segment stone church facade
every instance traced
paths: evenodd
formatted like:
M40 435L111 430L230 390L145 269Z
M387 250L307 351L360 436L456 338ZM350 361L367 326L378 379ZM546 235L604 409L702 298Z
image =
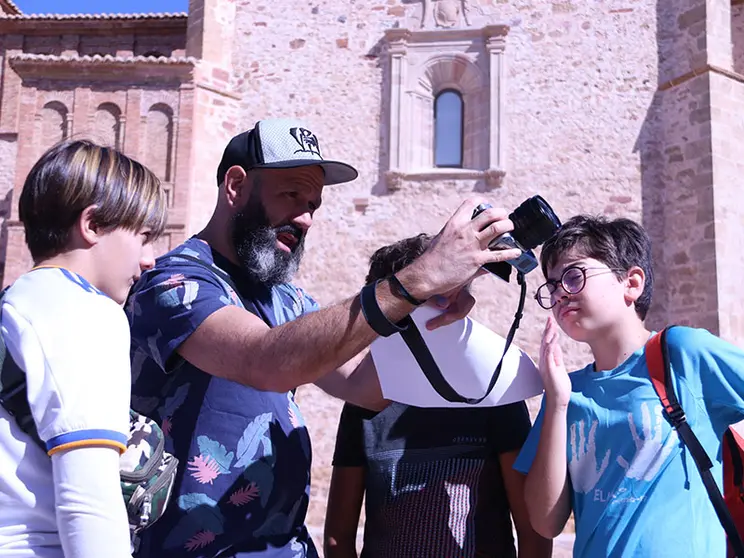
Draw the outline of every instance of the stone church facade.
M362 283L368 257L379 245L423 231L435 233L464 198L477 192L510 209L531 195L542 194L563 218L582 212L632 217L645 224L654 239L657 283L649 324L680 323L704 327L744 347L744 259L740 246L744 217L744 3L740 0L604 0L596 3L567 0L341 0L301 3L291 0L191 0L187 14L81 15L25 15L9 0L0 0L0 258L4 262L3 283L8 284L30 266L17 213L17 197L28 170L47 147L66 137L90 137L119 148L153 168L169 193L169 225L157 251L175 246L206 224L216 198L215 169L228 139L267 116L296 116L308 122L320 139L323 155L356 165L361 177L353 183L328 188L310 236L299 281L325 305L354 294ZM302 388L299 393L314 439L315 463L310 525L321 529L339 403L311 388ZM435 104L442 91L455 91L461 100L461 159L455 167L435 165ZM518 287L488 278L477 281L475 318L505 334L517 303ZM531 299L516 342L535 355L545 315ZM587 359L584 350L565 342L572 365ZM537 271L529 277L530 295L540 282Z

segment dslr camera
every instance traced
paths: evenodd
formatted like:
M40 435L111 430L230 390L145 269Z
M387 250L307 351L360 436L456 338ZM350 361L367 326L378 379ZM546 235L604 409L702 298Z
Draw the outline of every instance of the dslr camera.
M512 267L522 274L526 274L538 267L538 260L532 250L549 239L561 227L561 222L549 204L541 196L537 195L527 199L514 210L509 216L514 225L514 230L509 233L504 233L490 242L489 249L494 250L516 248L523 252L518 258L504 262L486 264L484 268L508 282ZM489 204L481 204L474 209L472 220L485 210L492 206Z

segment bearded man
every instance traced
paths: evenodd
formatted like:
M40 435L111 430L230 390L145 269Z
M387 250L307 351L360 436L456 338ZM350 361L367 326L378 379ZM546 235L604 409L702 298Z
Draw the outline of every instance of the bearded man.
M359 355L379 334L390 335L397 323L423 301L437 295L447 309L430 327L442 326L466 315L474 301L463 286L471 282L484 264L519 257L518 250L490 251L487 245L493 238L514 228L504 209L490 209L471 220L474 208L485 199L469 199L457 210L422 257L390 278L362 288L363 292L322 310L305 291L288 283L300 264L305 238L321 201L324 187L354 180L358 171L345 163L323 160L318 139L304 123L289 119L268 119L230 140L217 171L218 201L207 228L161 258L134 286L127 307L132 333L132 408L159 421L166 435L166 448L181 461L175 492L165 515L144 533L136 558L214 557L313 558L318 554L304 524L309 497L311 456L309 435L293 397L296 387L312 382L334 396L374 410L384 405L371 357Z

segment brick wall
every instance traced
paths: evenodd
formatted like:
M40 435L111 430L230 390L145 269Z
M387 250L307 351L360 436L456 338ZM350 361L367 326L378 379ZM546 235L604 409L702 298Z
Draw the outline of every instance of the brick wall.
M153 75L144 75L139 78L123 77L100 87L94 79L86 76L65 83L66 87L49 92L48 87L56 82L46 77L43 84L28 78L21 90L21 112L33 116L21 120L18 133L19 144L24 146L10 164L16 172L15 189L20 192L25 175L44 150L64 137L89 138L103 144L121 148L125 153L147 164L160 177L169 193L170 205L169 230L160 249L165 250L184 239L186 212L190 190L187 173L183 181L178 181L179 153L184 165L190 165L191 139L178 141L181 92L177 85L162 79L162 69L152 68ZM16 260L6 262L5 281L11 281L26 269L30 263L22 254L26 254L21 234L14 239L21 244L10 251L18 256ZM145 81L154 86L160 80L161 88L155 91L143 87Z
M181 100L193 78L193 63L177 61L186 53L186 18L171 17L155 24L146 18L141 22L125 18L117 22L106 19L69 19L51 17L34 20L0 20L4 32L0 52L3 62L0 120L0 136L12 138L19 147L3 160L5 171L15 180L11 187L20 191L26 173L46 148L65 137L87 137L104 144L120 148L129 155L146 162L163 180L171 201L168 232L157 247L164 250L184 239L190 188L190 173L183 173L183 168L188 168L192 149L190 121L192 105ZM23 232L14 209L9 226L4 282L11 281L31 265L23 240ZM144 62L136 63L90 61L66 62L58 56L75 58L94 54L109 55L124 60L140 55L174 56L173 60L163 63ZM41 58L17 59L27 55L46 55ZM0 239L4 256L6 248L3 235ZM181 124L181 107L185 112Z

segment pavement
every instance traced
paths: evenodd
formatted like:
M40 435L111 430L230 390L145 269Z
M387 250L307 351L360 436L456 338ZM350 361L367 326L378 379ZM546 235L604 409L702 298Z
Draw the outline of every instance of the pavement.
M563 533L554 539L552 558L572 558L572 550L575 537L573 533ZM319 550L320 558L324 558L322 548L322 528L307 527L311 535ZM358 535L358 549L361 549L362 535L361 529ZM404 557L389 557L392 558L406 558Z

